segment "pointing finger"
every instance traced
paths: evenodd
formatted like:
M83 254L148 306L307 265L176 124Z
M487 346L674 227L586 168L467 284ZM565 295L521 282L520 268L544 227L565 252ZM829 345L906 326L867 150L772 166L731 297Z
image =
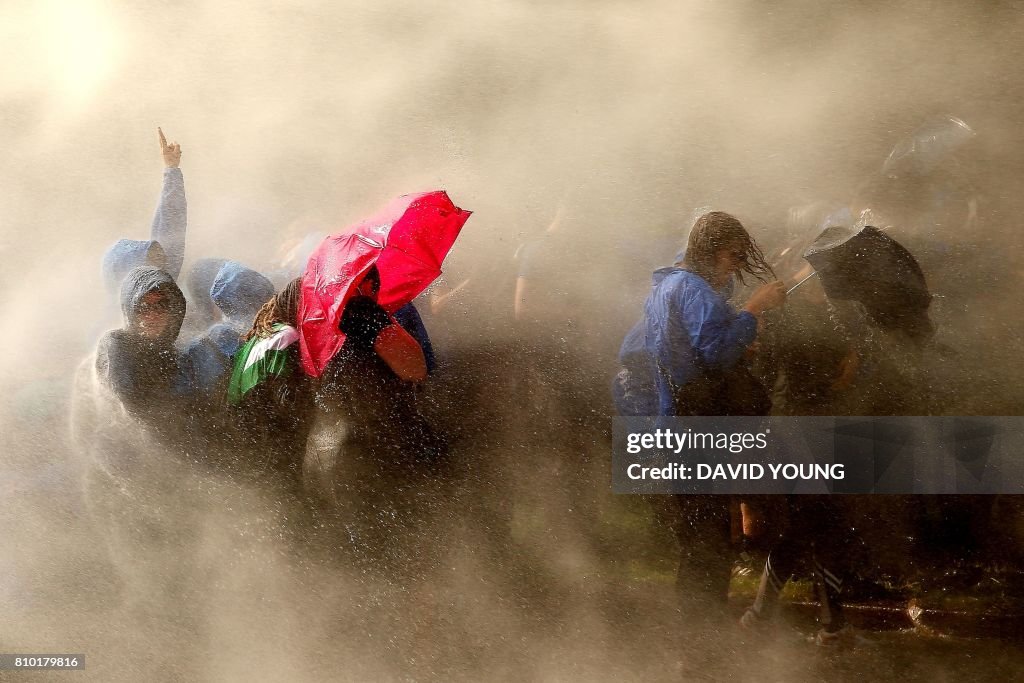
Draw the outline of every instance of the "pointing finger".
M160 127L158 127L158 131L160 144L162 149L167 149L167 141L165 136Z

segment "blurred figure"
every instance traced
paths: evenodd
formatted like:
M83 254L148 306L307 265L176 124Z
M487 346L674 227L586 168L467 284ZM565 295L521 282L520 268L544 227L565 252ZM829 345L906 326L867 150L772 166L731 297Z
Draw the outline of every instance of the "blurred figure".
M121 288L121 305L125 326L106 333L98 342L95 365L99 378L110 389L130 414L166 437L174 418L181 415L181 403L189 390L183 360L174 346L185 314L185 298L168 272L149 266L140 266L127 273Z
M416 464L433 463L446 451L444 443L418 411L413 386L427 377L426 361L419 345L376 301L381 281L374 266L358 286L356 293L347 303L339 324L340 331L345 334L344 344L331 361L319 384L316 405L317 416L308 444L303 466L303 479L309 491L331 508L339 504L336 492L338 473L353 464L345 455L365 449L372 454L390 453L386 459Z
M222 320L214 324L203 334L189 343L186 352L196 390L210 394L221 380L226 377L232 367L232 358L241 346L243 336L249 331L260 308L274 296L274 288L270 281L259 273L235 261L226 261L217 273L208 291L208 297L222 314Z
M243 345L236 355L226 396L241 440L241 447L252 455L255 470L284 473L289 485L299 484L299 470L309 426L313 394L311 380L302 371L298 357L298 317L301 280L296 277L259 309L251 328L243 336Z
M700 216L691 229L682 261L654 272L653 288L645 303L643 319L627 334L620 352L621 367L612 389L619 415L765 415L769 407L767 394L745 366L744 356L757 337L758 320L763 312L785 303L785 289L781 282L764 283L754 291L739 313L726 302L732 291L734 277L747 273L762 281L772 273L761 252L740 222L728 213L712 212ZM731 533L729 496L708 495L653 496L656 517L673 530L681 547L676 589L688 614L700 617L725 605L731 571Z
M608 410L606 402L599 399L606 382L605 372L600 364L594 362L605 339L600 335L604 309L590 282L592 262L573 258L583 248L580 215L564 199L559 205L544 232L524 243L517 254L518 267L513 304L513 315L517 340L523 350L519 363L520 375L525 381L524 391L535 414L534 420L541 420L569 435L583 435L582 427L589 427L589 421ZM588 250L594 249L595 239L588 237L585 243ZM583 442L571 448L578 451L586 450Z
M185 340L189 340L203 333L222 318L220 312L210 295L211 286L227 259L214 257L200 259L192 263L187 270L182 286L188 303L186 316L180 336Z
M169 597L175 605L186 599L190 545L194 538L193 524L203 502L193 485L195 460L206 457L207 449L201 435L206 431L191 400L181 357L173 345L185 314L185 298L168 272L144 265L128 272L120 289L124 326L106 333L100 340L94 355L79 367L72 402L72 439L76 450L83 458L85 501L98 531L106 541L115 564L124 569L128 603L144 611L158 610L165 619Z

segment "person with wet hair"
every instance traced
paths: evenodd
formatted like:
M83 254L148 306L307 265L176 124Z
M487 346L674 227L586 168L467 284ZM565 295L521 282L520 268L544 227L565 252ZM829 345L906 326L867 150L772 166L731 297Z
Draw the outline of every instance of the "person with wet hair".
M699 217L692 227L682 259L672 266L655 271L651 290L644 307L644 315L636 334L627 335L628 346L621 350L620 359L634 365L646 361L655 399L650 402L659 415L766 415L769 406L766 391L752 378L743 359L756 338L758 321L762 313L785 303L785 288L782 282L765 282L773 274L759 248L736 218L724 212L709 212ZM738 312L727 303L733 292L734 278L744 281L744 273L762 281Z
M282 291L270 298L257 312L250 328L242 337L242 346L234 356L234 363L226 394L234 425L240 435L242 448L251 455L245 459L258 471L286 473L289 484L298 485L298 471L305 443L313 397L311 381L302 371L298 358L298 324L301 277L289 282Z
M758 319L764 311L783 305L786 293L782 282L764 282L773 274L762 253L739 220L729 214L715 211L702 214L692 226L683 256L675 265L655 271L641 321L627 334L620 352L622 367L613 386L613 395L620 415L698 416L703 415L767 415L770 405L766 392L747 369L743 358L757 337ZM731 518L729 497L710 495L653 496L652 502L657 520L673 529L681 548L676 587L684 608L689 616L700 617L719 612L726 600L731 571ZM763 282L738 312L728 303L735 278L743 279L745 273Z

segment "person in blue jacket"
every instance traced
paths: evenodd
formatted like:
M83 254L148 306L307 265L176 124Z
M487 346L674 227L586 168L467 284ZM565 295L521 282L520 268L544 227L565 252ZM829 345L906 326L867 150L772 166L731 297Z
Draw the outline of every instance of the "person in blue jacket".
M184 258L187 221L187 207L183 177L180 168L181 148L177 143L168 143L162 131L158 128L159 139L164 166L163 183L160 199L151 226L149 240L120 239L105 252L102 262L102 272L104 283L111 301L117 296L124 278L132 269L141 266L149 266L163 270L175 280L179 276Z
M735 277L746 273L763 280L772 273L762 254L737 218L722 212L709 212L698 218L690 232L687 247L675 265L654 271L651 292L645 303L643 318L627 333L618 355L622 367L612 390L620 415L716 415L763 414L767 409L762 396L745 395L742 390L754 389L741 361L756 338L760 314L785 302L785 288L782 282L765 283L756 289L738 312L727 303L733 292Z
M236 261L225 261L210 285L208 297L222 314L224 318L210 327L201 335L188 344L186 350L195 390L209 395L221 380L232 370L232 358L241 345L241 340L251 327L257 313L263 305L275 295L274 288L269 279Z
M782 282L767 282L756 288L739 312L729 304L735 278L748 274L763 282L773 274L761 251L737 218L722 212L708 212L697 218L689 235L684 255L673 266L656 270L641 320L627 333L620 351L621 368L613 384L613 397L620 416L752 415L767 414L770 406L766 393L743 363L744 356L756 339L758 319L763 312L784 304L785 290ZM731 569L730 536L730 508L728 496L702 495L654 497L655 516L673 530L679 542L681 554L676 586L682 603L695 616L706 616L713 605L722 606L726 600Z

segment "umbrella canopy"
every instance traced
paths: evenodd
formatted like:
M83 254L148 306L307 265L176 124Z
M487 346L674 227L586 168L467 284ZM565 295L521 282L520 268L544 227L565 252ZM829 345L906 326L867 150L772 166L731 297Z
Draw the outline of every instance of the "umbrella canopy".
M931 297L922 270L910 252L884 232L870 225L862 228L833 226L823 231L804 253L804 257L809 261L819 275L827 296L832 299L858 301L864 306L871 321L885 330L901 330L919 342L926 341L935 331L927 315Z
M309 376L318 377L343 344L346 336L338 328L343 310L357 287L372 266L377 265L381 283L377 302L390 314L410 302L441 274L441 264L471 213L455 206L444 191L434 191L398 197L379 213L325 239L312 253L303 274L299 315L300 352L303 368Z
M926 175L936 168L947 157L975 136L975 131L964 121L954 116L947 115L930 119L920 126L910 135L898 142L883 165L883 175L894 178L909 175Z

